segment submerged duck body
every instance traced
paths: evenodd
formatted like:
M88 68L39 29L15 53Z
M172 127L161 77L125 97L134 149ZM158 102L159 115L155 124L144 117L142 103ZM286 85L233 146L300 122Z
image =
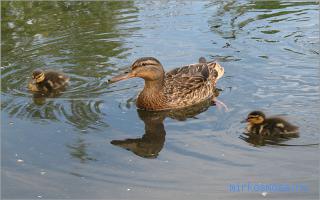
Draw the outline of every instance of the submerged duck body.
M130 71L124 74L116 76L111 79L111 82L114 82L135 77L139 77L145 79L145 84L143 89L139 95L136 104L139 109L150 110L156 111L157 110L163 110L187 107L201 102L207 100L215 95L215 88L217 80L223 76L224 72L224 68L214 61L208 62L203 58L199 58L199 63L187 65L179 68L174 69L166 73L165 72L160 62L156 59L152 57L144 57L135 61L132 65Z
M294 125L279 117L274 117L266 118L265 114L263 112L259 111L253 111L248 115L247 119L242 122L247 122L247 129L248 133L261 135L266 136L279 136L283 135L284 136L297 135L298 133L298 127Z
M60 72L52 71L53 70L44 71L40 69L36 69L32 74L32 79L29 84L28 86L29 90L33 92L48 93L63 89L67 86L69 79L70 78Z

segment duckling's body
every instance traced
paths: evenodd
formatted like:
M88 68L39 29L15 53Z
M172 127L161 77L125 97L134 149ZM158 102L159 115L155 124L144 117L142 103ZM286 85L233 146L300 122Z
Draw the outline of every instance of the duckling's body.
M33 80L31 80L28 86L29 90L33 92L38 92L47 93L63 89L67 86L69 79L70 78L60 72L52 71L53 70L44 71L40 69L38 69L33 72L32 77Z
M274 117L266 118L264 113L260 111L254 111L250 113L245 121L249 124L247 126L247 130L249 133L267 136L288 135L294 135L298 134L298 127L294 125L279 117Z
M199 60L201 63L192 64L174 69L166 73L165 73L161 64L156 58L149 57L139 59L132 64L130 72L123 75L116 76L110 80L114 82L134 77L139 77L145 79L145 84L144 88L140 93L137 100L137 107L146 110L161 110L181 108L197 104L214 96L215 94L215 88L217 80L223 76L225 70L215 61L207 62L203 59Z

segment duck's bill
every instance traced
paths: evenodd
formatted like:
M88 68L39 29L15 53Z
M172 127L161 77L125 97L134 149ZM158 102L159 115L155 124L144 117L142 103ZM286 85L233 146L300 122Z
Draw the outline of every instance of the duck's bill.
M110 83L118 82L119 81L128 79L134 77L132 74L133 73L127 72L126 73L115 76L108 81Z

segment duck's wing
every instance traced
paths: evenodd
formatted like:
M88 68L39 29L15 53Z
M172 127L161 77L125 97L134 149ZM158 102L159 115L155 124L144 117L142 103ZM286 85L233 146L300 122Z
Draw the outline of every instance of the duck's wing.
M166 73L165 81L171 85L165 85L168 86L173 86L168 88L184 89L188 89L191 90L201 86L201 84L206 83L209 77L209 71L208 66L204 63L200 63L202 64L196 64L185 66L178 68L172 70Z
M286 135L293 134L297 134L298 132L299 127L292 124L282 118L278 117L273 117L268 119L269 121L269 129L271 129L273 130L273 134L279 134L277 135L286 134Z
M59 72L53 71L48 70L47 72L46 70L46 75L48 83L49 83L52 88L53 89L57 89L61 87L66 86L69 81L69 77L64 74Z
M203 82L210 81L214 83L217 81L218 73L218 69L216 68L222 68L219 64L213 61L206 63L200 63L192 64L178 68L172 70L166 73L166 80L171 81L171 80L175 82L182 82L179 84L189 86L189 84L194 84L199 82Z
M173 70L166 73L165 82L165 89L164 91L170 99L168 101L172 100L172 103L179 104L179 106L196 103L206 99L213 95L213 90L215 86L215 82L211 78L210 69L206 63L200 63L196 64L185 66Z

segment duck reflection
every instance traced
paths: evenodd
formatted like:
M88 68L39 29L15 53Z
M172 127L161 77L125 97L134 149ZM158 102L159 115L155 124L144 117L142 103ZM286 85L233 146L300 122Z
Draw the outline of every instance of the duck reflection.
M139 118L144 122L145 126L145 134L140 138L136 138L132 139L130 138L122 140L112 140L111 143L112 144L128 150L141 157L146 158L157 158L164 145L166 132L165 127L163 123L166 117L169 117L180 121L184 121L190 118L195 118L195 116L207 110L210 106L215 104L212 100L208 100L203 102L200 104L187 108L176 110L164 111L156 112L141 110L139 109L137 110Z
M162 113L143 111L145 110L137 110L140 118L145 124L145 134L140 138L120 140L111 140L111 144L124 148L143 158L155 158L158 156L164 145L166 132L164 126L163 122L165 117Z

